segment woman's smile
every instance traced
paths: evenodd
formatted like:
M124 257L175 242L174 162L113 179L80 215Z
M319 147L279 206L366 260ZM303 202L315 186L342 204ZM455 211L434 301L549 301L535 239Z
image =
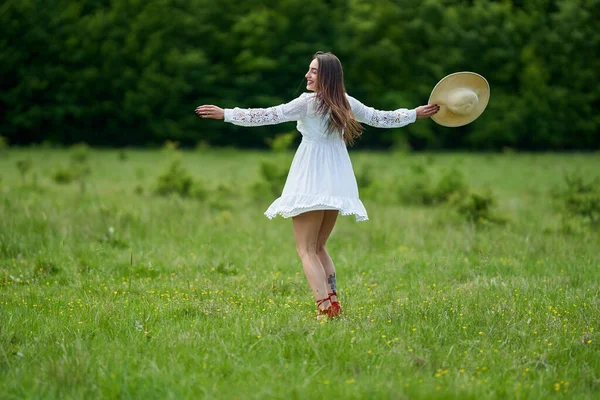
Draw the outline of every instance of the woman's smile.
M307 90L310 90L315 91L316 87L318 71L318 60L314 59L309 66L309 71L305 74L305 78L307 79L307 87L306 85Z

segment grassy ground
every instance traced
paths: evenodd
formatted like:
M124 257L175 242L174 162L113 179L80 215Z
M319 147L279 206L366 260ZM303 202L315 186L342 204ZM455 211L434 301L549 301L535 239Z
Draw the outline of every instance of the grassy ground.
M162 151L92 151L73 165L73 150L11 150L0 154L0 386L3 398L298 398L391 398L522 398L563 397L592 400L600 389L600 239L598 233L576 220L565 220L552 193L563 186L565 172L579 171L584 177L600 176L599 155L477 155L457 154L423 155L351 153L358 176L371 176L372 188L363 192L370 221L358 224L350 217L340 218L328 246L337 268L339 292L345 316L337 321L316 322L314 305L296 253L289 219L268 220L262 214L273 198L250 187L259 179L259 162L272 159L288 165L292 155L212 150L175 155ZM411 164L425 166L434 178L450 167L460 172L471 189L490 188L497 202L493 212L508 220L505 224L476 224L459 216L451 206L408 205L395 200ZM175 156L196 182L204 181L204 195L160 197L153 193L157 180ZM72 172L84 164L91 168L83 183L57 184L53 178L59 168ZM31 168L20 176L17 161L31 159Z

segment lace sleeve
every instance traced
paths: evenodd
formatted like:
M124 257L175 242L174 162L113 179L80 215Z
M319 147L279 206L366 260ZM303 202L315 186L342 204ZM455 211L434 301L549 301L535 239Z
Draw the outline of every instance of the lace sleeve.
M245 109L237 108L224 110L224 121L237 125L244 126L257 126L278 124L283 122L296 121L307 115L308 99L307 93L302 95L288 103L268 108L255 108Z
M376 110L372 107L368 107L352 97L348 95L348 99L355 117L357 121L371 126L383 128L393 128L405 126L416 121L416 111L403 108L392 111L382 111Z

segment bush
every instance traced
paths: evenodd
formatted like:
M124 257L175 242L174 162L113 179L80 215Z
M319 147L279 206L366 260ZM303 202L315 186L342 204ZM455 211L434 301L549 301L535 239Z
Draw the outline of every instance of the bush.
M92 172L88 162L90 152L90 148L86 143L81 143L70 147L70 160L68 165L60 167L52 173L52 179L58 184L69 184L77 180L80 184L80 189L83 194L86 188L86 178Z
M177 141L166 140L162 148L163 151L167 153L174 153L178 152L180 147L180 143Z
M284 152L289 151L292 147L297 134L296 130L291 132L277 135L273 139L269 138L265 139L265 141L270 148L272 150L276 152Z
M79 181L81 185L81 190L84 191L85 189L86 177L91 173L91 169L85 160L88 157L84 157L81 153L77 157L73 157L68 165L59 167L52 175L52 179L58 184L69 184L75 181Z
M288 163L268 161L262 161L260 165L260 175L261 179L252 186L251 190L256 198L275 197L279 197L281 194L286 181L290 166Z
M561 191L554 194L559 199L561 203L562 214L565 219L570 218L580 219L583 223L591 226L596 229L600 227L600 178L591 179L588 183L580 174L567 174L565 178L566 187Z
M5 136L0 136L0 153L6 152L8 150L9 146L7 138L3 137Z
M370 164L364 164L359 167L355 173L358 187L360 189L366 189L370 187L374 183L374 179L373 166Z
M196 143L195 150L198 152L205 152L209 150L210 148L210 143L206 140L201 140Z
M419 164L414 164L409 167L408 173L401 177L398 181L398 199L402 204L425 205L429 205L433 204L433 192L430 175L427 169L423 166Z
M23 182L24 183L28 174L32 167L33 162L29 159L20 159L22 160L17 160L16 165L21 175L21 178Z
M68 184L72 182L75 178L73 172L74 171L70 168L61 167L55 171L52 176L53 180L58 184Z
M432 193L432 198L435 203L446 203L452 196L457 195L464 194L468 191L468 186L465 181L464 175L458 170L454 168L448 170L442 175Z
M85 143L80 143L71 147L70 152L71 150L71 160L73 164L85 164L88 160L90 152L90 147Z
M447 203L454 194L465 194L468 190L468 185L466 184L464 176L460 170L453 168L446 170L435 183L430 172L424 165L418 164L410 165L409 172L399 179L398 198L401 203L431 206L439 204Z
M181 166L181 160L174 160L169 166L167 170L163 175L159 176L156 188L155 193L162 196L173 194L177 194L183 197L187 197L191 195L191 191L194 183L192 178L186 169Z
M506 222L507 219L498 215L492 210L496 203L496 200L491 191L488 190L480 192L474 192L470 191L456 192L449 198L449 204L463 217L468 221L477 224L493 223L502 224Z

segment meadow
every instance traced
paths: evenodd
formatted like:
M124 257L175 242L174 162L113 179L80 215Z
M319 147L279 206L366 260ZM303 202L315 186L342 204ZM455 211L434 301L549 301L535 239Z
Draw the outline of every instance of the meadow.
M195 151L161 150L93 150L81 147L73 149L0 149L0 390L2 399L42 398L249 399L283 398L296 399L484 399L596 398L600 385L600 232L592 218L570 208L568 174L576 174L591 188L600 176L599 154L430 154L350 152L370 221L356 224L353 217L340 217L327 247L337 267L339 294L345 315L337 320L317 321L315 305L295 249L290 219L269 220L262 214L274 197L294 153L201 149ZM597 182L582 204L594 207L600 195Z

